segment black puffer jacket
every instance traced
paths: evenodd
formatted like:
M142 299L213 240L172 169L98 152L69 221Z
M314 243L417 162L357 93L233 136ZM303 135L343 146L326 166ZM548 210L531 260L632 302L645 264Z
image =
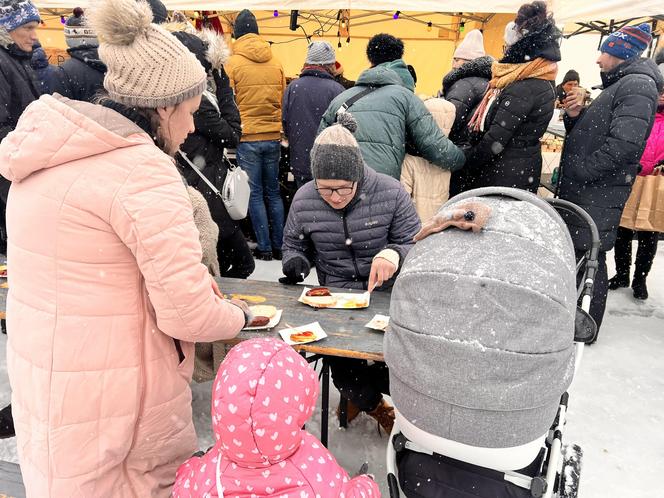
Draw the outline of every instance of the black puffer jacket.
M602 251L608 251L613 247L621 215L637 173L639 162L654 122L659 93L664 89L664 79L652 59L635 58L626 61L610 72L601 74L604 89L597 99L575 119L565 118L567 134L561 160L561 174L558 190L558 196L579 205L591 215L600 230ZM570 228L576 249L588 249L590 240L588 232L579 220L570 216L565 218Z
M226 177L228 170L227 164L223 158L223 148L235 148L239 142L242 133L239 112L235 102L232 90L228 84L222 85L221 79L217 78L218 85L217 96L219 111L211 101L213 94L206 92L203 96L200 107L194 115L194 119L196 131L188 136L181 148L194 163L199 166L204 175L220 190ZM206 200L210 209L212 217L219 227L220 231L220 238L226 238L240 228L238 222L230 218L223 202L191 168L181 157L177 156L178 166L189 184L201 192Z
M315 264L320 284L335 287L366 289L373 257L384 248L394 249L400 254L400 265L414 243L413 238L420 228L420 222L410 197L398 181L365 166L364 177L357 190L355 197L344 210L336 210L324 201L315 189L313 180L300 188L294 197L284 232L283 259L284 267L291 259L300 258L306 261L308 265ZM382 285L381 290L392 288L394 278Z
M480 102L487 89L488 83L492 76L491 66L493 61L492 57L486 56L469 61L457 68L452 70L444 77L440 94L444 98L454 104L456 110L455 121L448 137L457 145L461 145L467 141L468 130L467 125L476 107Z
M106 71L106 66L99 58L97 47L85 45L67 50L71 58L64 62L57 71L50 75L49 87L53 93L58 93L71 99L91 102L98 93L103 90L103 82Z
M31 66L31 60L32 54L18 48L4 28L0 28L0 141L4 139L15 127L22 113L28 105L40 97L39 84L34 71ZM0 176L0 197L5 204L11 182Z
M488 110L484 126L485 132L468 152L466 165L467 185L466 189L490 186L501 186L518 188L536 192L539 184L542 162L540 139L545 132L553 114L555 98L554 82L538 79L527 79L512 83L503 89ZM509 48L500 63L527 63L539 57L556 62L561 59L558 41L561 35L551 20L541 29L528 34Z

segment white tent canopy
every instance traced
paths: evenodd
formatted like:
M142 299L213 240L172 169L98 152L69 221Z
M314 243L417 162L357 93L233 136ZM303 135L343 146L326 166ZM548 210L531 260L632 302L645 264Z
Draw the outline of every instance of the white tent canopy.
M317 9L390 10L408 12L459 12L506 13L515 12L527 0L356 0L180 0L162 0L169 10L193 10L236 11L248 8L254 10L282 10L299 9L308 10ZM549 0L557 22L589 21L603 19L622 19L644 17L664 14L664 0ZM36 4L41 8L73 8L77 6L86 7L96 0L36 0Z

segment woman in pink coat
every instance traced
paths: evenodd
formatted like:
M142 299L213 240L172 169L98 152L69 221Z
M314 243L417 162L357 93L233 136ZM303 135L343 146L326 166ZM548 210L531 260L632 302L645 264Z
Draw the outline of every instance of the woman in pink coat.
M646 282L647 276L652 266L657 251L659 232L651 231L635 231L621 226L618 229L614 252L616 271L616 275L609 280L609 289L613 290L630 285L630 268L632 264L632 241L636 232L638 242L638 246L635 263L635 271L632 283L633 296L637 299L645 300L649 297ZM641 169L639 176L647 176L653 174L655 166L664 162L664 92L659 98L655 121L640 161ZM660 70L664 76L664 49L661 49L657 55Z
M201 260L201 249L187 191L170 156L193 128L193 116L206 84L205 72L192 54L170 34L152 24L149 5L133 0L99 0L93 22L102 41L99 52L108 69L104 84L109 94L104 106L69 100L59 96L45 96L28 107L15 129L0 145L0 173L12 181L7 208L9 289L7 308L8 363L19 458L28 497L107 498L164 497L170 495L177 468L199 447L192 421L190 382L195 341L211 341L233 337L247 322L244 309L215 295L215 286Z
M173 493L174 498L228 497L247 498L277 497L284 498L377 498L381 495L378 486L369 476L363 475L351 479L330 453L317 439L301 428L313 414L319 387L315 372L288 344L272 339L254 339L235 346L223 362L217 374L212 393L212 420L216 443L204 456L190 458L178 471Z

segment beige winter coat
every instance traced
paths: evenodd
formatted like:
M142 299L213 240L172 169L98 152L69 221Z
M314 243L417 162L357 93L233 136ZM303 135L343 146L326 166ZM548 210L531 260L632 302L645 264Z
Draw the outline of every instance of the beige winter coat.
M401 182L412 198L417 212L423 222L432 217L449 197L450 172L433 165L422 157L418 157L407 154L404 159L401 174ZM431 113L442 132L447 136L454 122L455 116L455 108L453 104L441 98L430 98L424 102L425 106Z

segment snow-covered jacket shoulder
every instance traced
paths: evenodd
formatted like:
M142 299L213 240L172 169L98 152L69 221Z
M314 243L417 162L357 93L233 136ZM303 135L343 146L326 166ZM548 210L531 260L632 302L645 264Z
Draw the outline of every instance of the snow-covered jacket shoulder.
M212 396L212 420L216 441L214 447L203 456L190 458L178 470L173 493L174 498L191 498L228 496L243 498L281 496L291 498L361 498L375 498L381 496L377 484L366 475L351 479L326 448L317 439L302 428L313 413L319 389L315 371L288 344L272 339L252 339L235 346L222 363L215 379Z
M623 62L611 72L601 74L605 89L576 120L565 119L567 134L561 160L561 175L558 192L559 196L580 206L591 215L600 231L602 250L610 250L615 242L616 232L624 206L630 194L632 185L637 175L639 162L654 122L659 93L664 89L664 79L652 59L637 58ZM582 222L571 216L563 215L571 228L576 249L589 249L589 234Z
M379 65L363 72L358 79L355 87L345 91L333 100L324 115L320 125L319 131L335 123L337 110L348 100L363 91L368 87L376 87L374 91L357 100L350 109L358 124L355 136L360 146L364 160L369 166L377 171L399 180L407 143L413 146L421 156L438 166L452 171L461 168L465 159L461 151L443 135L420 99L413 92L412 78L408 72L405 64L401 59Z
M645 176L652 174L656 165L664 160L664 109L656 114L654 124L649 136L642 156L640 162L642 168L639 174Z
M382 249L391 248L398 252L402 261L414 243L413 238L420 227L420 222L409 195L398 181L377 172L365 166L363 179L353 200L344 210L335 210L322 199L316 190L313 182L308 183L298 190L293 200L284 232L283 265L293 258L300 258L316 266L320 283L327 286L366 289L373 257ZM383 287L390 288L392 284L391 279Z
M171 158L164 154L139 127L112 109L45 94L26 109L14 131L0 144L0 172L12 182L7 209L8 263L12 268L7 305L8 365L21 468L28 496L93 496L97 497L168 496L178 463L186 459L197 446L192 420L190 387L195 343L233 337L245 324L242 310L214 296L207 270L201 263L202 254L189 197Z

